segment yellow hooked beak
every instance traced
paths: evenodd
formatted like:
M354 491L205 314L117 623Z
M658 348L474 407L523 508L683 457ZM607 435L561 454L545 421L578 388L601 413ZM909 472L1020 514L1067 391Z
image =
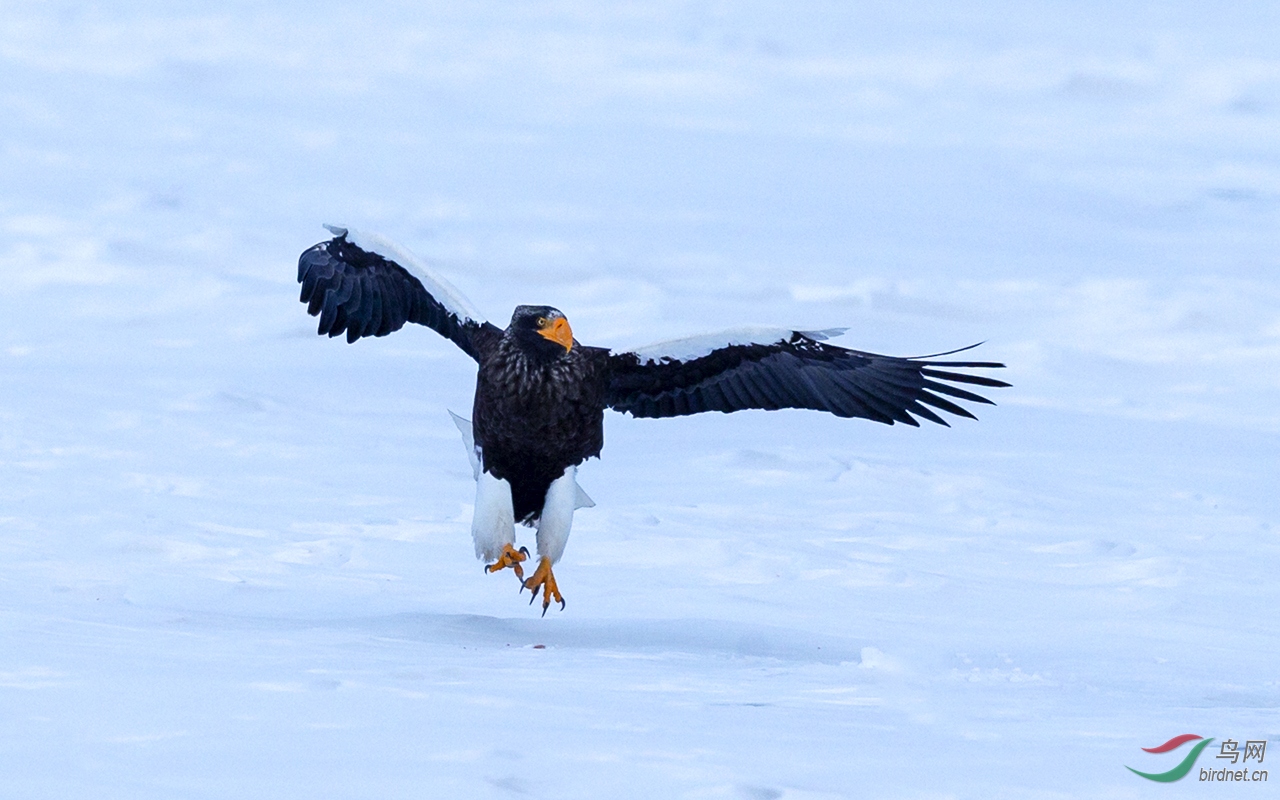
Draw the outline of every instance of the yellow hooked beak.
M573 342L573 336L571 328L566 319L562 317L558 317L551 322L548 326L538 331L540 335L563 346L567 352L571 350Z

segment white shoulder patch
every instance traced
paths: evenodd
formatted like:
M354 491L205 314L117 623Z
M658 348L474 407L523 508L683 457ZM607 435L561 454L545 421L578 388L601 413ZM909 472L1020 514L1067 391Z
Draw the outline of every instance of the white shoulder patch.
M411 252L377 234L325 223L324 227L336 236L346 235L348 240L365 251L375 253L400 265L416 277L430 294L449 311L464 321L470 320L480 324L487 320L460 291Z
M450 410L449 414L461 434L473 472L473 480L479 480L480 472L480 463L479 452L474 442L472 422L458 415Z
M735 345L770 345L788 341L796 332L819 342L843 334L848 328L838 328L810 331L797 331L785 328L767 327L744 327L655 343L631 350L643 362L657 363L665 360L688 361L705 356L716 350Z

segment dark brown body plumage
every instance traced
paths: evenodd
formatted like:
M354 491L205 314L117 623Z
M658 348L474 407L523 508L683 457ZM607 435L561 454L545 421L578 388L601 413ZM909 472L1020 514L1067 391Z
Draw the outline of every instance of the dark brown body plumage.
M607 379L603 368L609 351L576 345L566 353L557 346L532 348L510 329L478 348L479 366L473 413L473 431L485 471L511 483L515 520L532 523L541 512L549 485L569 468L601 453Z

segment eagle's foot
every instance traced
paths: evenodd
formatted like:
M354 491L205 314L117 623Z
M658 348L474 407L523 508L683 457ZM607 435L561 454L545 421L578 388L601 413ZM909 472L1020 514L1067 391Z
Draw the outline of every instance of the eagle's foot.
M565 608L565 602L559 590L551 568L551 562L549 558L543 557L532 576L523 582L522 590L527 587L531 592L530 605L536 600L540 588L543 594L542 603L543 615L544 617L548 608L553 599L560 604L561 610Z
M496 572L508 567L512 568L518 578L523 582L524 572L521 563L529 557L528 549L521 547L518 551L509 543L504 545L503 552L495 563L485 566L485 573Z

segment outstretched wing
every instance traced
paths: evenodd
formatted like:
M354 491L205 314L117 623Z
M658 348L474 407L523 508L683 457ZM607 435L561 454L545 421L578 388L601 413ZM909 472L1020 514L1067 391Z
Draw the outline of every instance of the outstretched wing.
M1006 387L1009 383L952 369L1001 368L1003 364L991 362L938 361L936 356L902 358L850 350L822 342L842 330L805 332L782 329L745 329L660 344L630 352L609 354L608 406L638 417L671 417L710 411L797 408L827 411L842 417L860 417L892 425L896 422L919 426L912 414L942 425L949 424L932 409L974 419L973 414L946 397L990 405L990 400L952 384Z
M384 336L411 322L427 326L454 342L476 360L479 340L502 332L484 319L457 290L410 253L377 236L334 226L326 226L335 236L304 251L299 258L298 279L301 285L300 301L308 304L308 313L319 318L318 334L333 336L346 332L348 343L365 336Z

